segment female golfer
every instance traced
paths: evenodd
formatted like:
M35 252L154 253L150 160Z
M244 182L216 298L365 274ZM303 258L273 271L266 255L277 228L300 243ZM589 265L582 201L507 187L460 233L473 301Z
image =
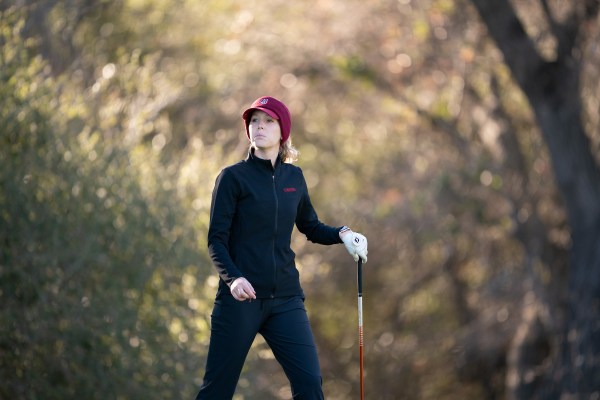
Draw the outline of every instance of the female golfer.
M288 377L294 399L323 399L322 381L316 346L303 302L304 297L295 263L295 254L289 246L294 225L312 242L327 245L343 243L355 260L367 261L367 238L345 227L333 227L321 223L312 205L301 169L291 164L299 154L290 141L291 118L288 108L274 97L260 97L242 114L250 144L250 148L246 159L224 169L217 177L212 198L208 243L209 252L220 279L211 319L211 335L204 380L196 399L220 400L232 398L246 357L257 333L262 335Z

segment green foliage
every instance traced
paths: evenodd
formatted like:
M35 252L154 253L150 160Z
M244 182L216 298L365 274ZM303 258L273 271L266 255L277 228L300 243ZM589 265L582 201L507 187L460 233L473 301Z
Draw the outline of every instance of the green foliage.
M198 355L183 347L190 337L206 337L206 324L198 324L193 312L201 305L187 302L194 294L180 291L186 271L199 278L209 272L205 255L199 252L192 219L182 213L181 199L171 182L177 178L160 164L151 149L141 145L121 146L119 138L111 139L94 124L94 110L86 106L86 99L62 77L52 78L47 65L40 56L34 56L34 41L22 41L23 14L13 8L2 13L2 38L3 45L0 116L1 146L0 241L2 245L0 264L0 296L3 306L0 316L2 356L0 374L3 382L0 397L17 399L112 398L173 398L194 391L187 370L198 363Z
M374 79L374 73L370 69L367 63L363 60L361 60L360 56L355 55L351 55L346 57L334 57L331 62L335 66L340 70L345 79L362 79L368 81Z

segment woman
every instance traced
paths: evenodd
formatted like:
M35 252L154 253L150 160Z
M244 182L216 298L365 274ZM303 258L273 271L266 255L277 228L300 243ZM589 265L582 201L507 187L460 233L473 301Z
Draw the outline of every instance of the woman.
M242 114L250 144L249 154L245 160L224 169L217 178L213 192L208 240L209 253L219 274L220 279L211 320L211 336L204 378L197 399L219 400L232 399L246 356L258 332L263 336L289 379L294 399L323 399L322 382L316 347L304 305L304 297L290 244L294 225L312 242L327 245L343 243L355 260L367 261L367 240L363 235L353 232L347 227L331 227L320 222L310 200L301 169L289 163L297 158L297 152L290 140L291 116L286 106L277 99L268 96L259 98Z

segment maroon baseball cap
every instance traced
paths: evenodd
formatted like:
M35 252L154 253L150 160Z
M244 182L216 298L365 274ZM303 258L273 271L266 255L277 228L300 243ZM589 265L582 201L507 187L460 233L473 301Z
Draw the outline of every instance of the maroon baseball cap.
M256 110L262 111L274 118L278 120L281 129L282 139L282 144L289 139L291 128L291 116L289 111L285 104L275 98L267 96L263 96L255 100L250 107L243 112L242 117L244 119L247 136L250 137L249 132L249 124L252 113Z

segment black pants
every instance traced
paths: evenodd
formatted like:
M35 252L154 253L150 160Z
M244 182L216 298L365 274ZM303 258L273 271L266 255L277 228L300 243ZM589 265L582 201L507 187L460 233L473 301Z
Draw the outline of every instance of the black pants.
M272 299L262 299L240 302L228 296L216 300L211 318L211 336L204 380L196 399L225 400L232 399L246 356L258 332L262 335L289 379L292 391L293 399L306 400L323 400L322 381L316 347L302 298L298 296Z

